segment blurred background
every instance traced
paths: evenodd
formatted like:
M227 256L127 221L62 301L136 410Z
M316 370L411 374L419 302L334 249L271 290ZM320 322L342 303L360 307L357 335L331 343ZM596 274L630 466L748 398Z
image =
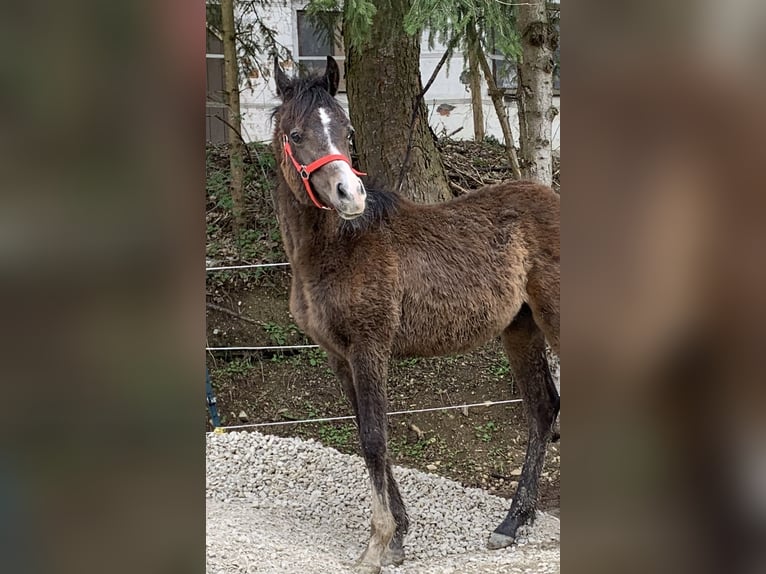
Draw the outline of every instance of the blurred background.
M563 232L562 359L564 365L562 434L571 440L562 456L562 562L567 571L588 572L766 572L763 544L766 522L766 421L760 409L766 388L762 362L766 233L763 218L766 196L760 172L766 149L761 141L766 118L763 65L766 6L761 2L683 2L565 3L566 32L562 46L567 62L568 107L566 178L562 179Z
M2 78L0 146L0 296L2 333L3 431L0 440L0 510L0 538L1 569L10 572L192 572L204 569L204 439L198 416L203 407L204 335L204 154L204 3L170 2L33 2L5 5L0 23Z

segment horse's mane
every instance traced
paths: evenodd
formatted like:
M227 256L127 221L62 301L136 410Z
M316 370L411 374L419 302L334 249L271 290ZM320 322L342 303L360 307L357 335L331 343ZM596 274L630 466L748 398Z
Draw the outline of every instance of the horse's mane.
M395 214L399 207L402 200L401 196L393 192L380 189L373 189L367 188L366 206L363 214L352 220L346 220L340 219L339 232L345 236L351 236L380 227L390 220L391 216Z

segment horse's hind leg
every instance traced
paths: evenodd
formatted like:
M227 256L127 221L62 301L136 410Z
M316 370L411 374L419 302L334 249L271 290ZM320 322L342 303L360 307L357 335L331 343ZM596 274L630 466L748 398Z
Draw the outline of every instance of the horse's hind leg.
M559 340L560 328L560 272L558 264L551 260L537 266L530 272L526 288L529 299L529 305L532 311L535 321L543 332L548 343L557 355L560 350Z
M542 330L547 341L554 353L559 354L560 311L560 270L557 260L545 260L530 271L527 287L529 303L535 322ZM552 441L557 441L560 437L559 422L558 417L554 420Z
M522 395L528 426L528 442L525 460L517 489L508 515L490 536L488 543L490 550L511 545L515 539L517 528L534 519L539 479L544 460L547 444L551 437L551 428L558 410L559 398L551 377L545 353L545 337L535 322L530 308L524 304L512 323L501 336L516 383Z
M344 358L338 355L328 352L328 363L342 385L343 391L350 403L353 409L354 415L358 417L358 407L356 393L353 381L353 377L350 366Z
M394 564L399 565L404 561L405 555L403 543L409 527L409 519L397 484L392 473L390 461L386 460L386 476L389 507L396 523L396 530L382 559L382 565ZM350 365L344 358L333 354L328 354L329 364L341 383L344 391L351 404L359 426L359 406L357 400L357 394Z

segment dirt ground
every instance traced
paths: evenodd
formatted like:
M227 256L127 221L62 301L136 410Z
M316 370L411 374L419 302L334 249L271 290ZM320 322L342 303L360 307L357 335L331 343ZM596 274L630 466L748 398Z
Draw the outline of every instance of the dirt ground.
M445 475L467 486L483 488L499 496L512 497L523 461L526 444L526 424L521 403L415 414L390 417L390 454L396 464ZM318 348L288 353L208 353L208 362L222 426L348 415L351 411L336 379L327 366L324 354ZM470 353L451 357L392 361L389 373L389 411L503 400L517 397L507 362L498 341ZM228 297L229 304L219 305L239 313L250 321L213 309L208 309L208 346L245 346L311 344L292 323L288 309L289 271L273 270L246 293ZM358 454L356 430L353 420L313 424L289 424L258 429L275 435L313 438L342 452ZM555 513L559 505L560 445L555 443L549 449L540 485L540 508Z

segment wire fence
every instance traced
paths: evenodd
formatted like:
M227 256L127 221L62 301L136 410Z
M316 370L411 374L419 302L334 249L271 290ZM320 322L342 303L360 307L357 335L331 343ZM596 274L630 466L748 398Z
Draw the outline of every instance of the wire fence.
M264 268L286 266L290 265L289 261L284 263L253 264L248 264L229 266L225 266L207 267L206 272L214 271L218 271L239 269L260 268Z
M250 428L277 426L296 424L320 423L355 419L356 417L352 415L341 416L284 421L236 425L215 427L214 431L219 433L231 430ZM522 399L508 399L510 400L490 401L476 403L425 408L396 411L385 413L389 416L394 416L417 413L431 412L481 407L485 407L522 402Z
M259 351L282 350L292 349L313 348L318 348L318 345L286 345L284 346L243 346L221 347L206 347L206 351L214 352L217 351Z

